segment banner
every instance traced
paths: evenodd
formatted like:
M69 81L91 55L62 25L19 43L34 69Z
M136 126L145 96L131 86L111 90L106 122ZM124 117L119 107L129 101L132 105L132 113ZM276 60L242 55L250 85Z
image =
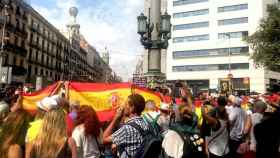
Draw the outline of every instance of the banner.
M94 108L101 122L102 121L107 121L112 119L115 113L115 109L119 106L124 104L128 96L134 93L142 95L146 100L153 100L159 108L160 100L160 96L148 90L143 88L137 87L129 83L117 83L113 84L97 83L87 83L73 82L69 82L68 93L69 97L69 101L79 101L81 105L88 105ZM25 110L32 111L36 111L36 102L39 101L45 97L51 95L57 87L59 83L55 83L57 84L52 85L41 91L29 95L25 95L23 101L23 106Z

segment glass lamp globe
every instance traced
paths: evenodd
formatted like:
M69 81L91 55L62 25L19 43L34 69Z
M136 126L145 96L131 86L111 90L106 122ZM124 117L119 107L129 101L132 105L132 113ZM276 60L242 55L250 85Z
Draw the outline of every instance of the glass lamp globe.
M147 33L147 17L142 13L141 12L140 16L137 17L138 23L138 34L142 35L146 33Z
M166 34L170 32L171 30L171 21L170 23L171 16L169 15L165 12L165 14L163 15L161 15L161 19L160 32L162 33L166 33Z

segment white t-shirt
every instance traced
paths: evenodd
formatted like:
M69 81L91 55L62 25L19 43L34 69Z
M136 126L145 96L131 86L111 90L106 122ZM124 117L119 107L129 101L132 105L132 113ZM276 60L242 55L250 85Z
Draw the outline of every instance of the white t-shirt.
M229 120L231 125L230 136L231 139L239 141L237 140L240 140L242 138L245 125L247 115L245 111L242 108L238 107L231 107L226 109L229 116Z
M174 158L181 158L183 156L183 152L184 142L178 133L172 130L167 130L167 132L164 138L162 143L162 147L167 155Z
M255 113L251 115L252 127L250 130L250 150L252 151L256 151L256 142L254 132L254 128L256 124L260 123L263 117L263 114L259 113Z
M227 122L223 120L219 120L220 124L221 124L220 128L216 131L211 130L211 135L208 137L206 137L206 142L207 140L209 152L217 156L223 156L229 153L228 138Z
M77 126L74 130L72 134L72 138L73 138L76 144L77 148L77 152L78 158L99 158L100 156L99 147L98 149L97 139L93 137L86 137L85 134L84 129L85 131L83 124L78 126Z

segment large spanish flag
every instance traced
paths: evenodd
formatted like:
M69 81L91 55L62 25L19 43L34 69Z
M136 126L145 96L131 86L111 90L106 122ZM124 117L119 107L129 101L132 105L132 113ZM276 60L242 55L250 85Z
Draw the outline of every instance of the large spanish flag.
M89 105L93 107L97 112L100 121L104 121L111 120L114 115L116 107L120 106L124 104L128 96L133 93L141 94L146 100L153 100L158 107L160 103L160 96L146 89L137 87L129 83L116 83L112 84L98 83L90 83L70 82L68 87L69 101L79 101L81 105ZM53 91L57 88L58 84L57 83L52 85L41 91L29 95L25 95L23 101L23 107L27 110L32 111L36 111L36 102L49 95L53 93Z
M46 88L39 91L34 92L30 94L23 94L23 103L22 101L23 107L24 109L32 113L35 113L37 108L35 103L43 99L44 97L51 96L58 87L59 89L59 82L57 82L47 87Z

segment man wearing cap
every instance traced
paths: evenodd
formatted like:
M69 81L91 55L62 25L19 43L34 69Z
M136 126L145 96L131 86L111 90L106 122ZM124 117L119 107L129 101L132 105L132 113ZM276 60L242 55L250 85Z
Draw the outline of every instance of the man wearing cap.
M169 128L170 122L170 105L166 103L162 102L160 105L160 109L159 107L160 112L159 119L158 117L157 124L160 126L161 130L161 134L164 136Z
M244 129L247 115L246 114L246 113L241 107L242 100L238 97L232 95L230 96L229 97L229 107L226 108L228 114L230 125L230 139L229 144L231 157L233 158L240 157L240 156L237 152L237 150L239 146L242 142L242 140L244 136Z
M267 106L263 101L259 100L257 100L254 104L254 112L256 113L251 114L248 120L249 120L251 125L250 134L250 150L255 156L256 148L256 141L254 133L254 129L256 124L260 123L263 118L263 114L265 111L267 107Z

